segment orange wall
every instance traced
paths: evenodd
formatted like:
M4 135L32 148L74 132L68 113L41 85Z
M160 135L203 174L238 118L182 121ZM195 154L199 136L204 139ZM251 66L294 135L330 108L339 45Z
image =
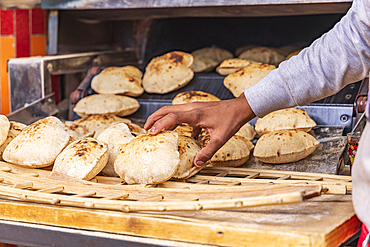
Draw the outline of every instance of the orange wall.
M13 58L46 55L47 11L40 9L28 9L6 10L0 9L0 78L1 114L7 115L10 111L9 84L7 70L7 60Z

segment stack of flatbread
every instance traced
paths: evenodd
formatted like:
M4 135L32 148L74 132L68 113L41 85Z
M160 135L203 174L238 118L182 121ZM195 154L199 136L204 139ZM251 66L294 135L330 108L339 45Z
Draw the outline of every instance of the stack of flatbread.
M257 140L253 155L263 162L279 164L280 163L288 163L300 160L308 156L315 150L319 143L314 137L307 133L310 129L316 125L316 124L309 116L306 111L301 109L289 108L273 112L260 119L257 120L255 128L258 134L262 136Z
M213 47L205 47L200 49L196 50L191 53L192 54L194 58L194 62L192 68L193 72L208 72L212 71L215 67L223 61L230 58L233 58L233 54L225 49Z
M76 105L73 110L80 116L83 117L93 114L111 114L119 116L127 116L134 113L139 109L140 105L138 101L134 98L124 96L109 94L97 94L85 97L78 101Z
M277 66L278 66L280 62L282 62L285 58L286 57L282 54L276 49L267 47L257 46L256 47L250 46L252 47L247 47L243 52L242 51L238 57L241 58L272 65Z
M178 51L173 51L158 57L153 58L146 67L144 76L142 82L144 89L147 93L151 93L164 94L173 91L182 87L189 83L193 77L194 73L191 67L193 63L193 56L187 53Z
M172 101L173 106L174 105L179 104L183 104L195 102L203 102L220 101L220 99L212 94L200 91L185 91L187 92L182 92L176 95Z
M194 157L200 149L199 145L192 138L184 136L179 136L177 132L173 131L165 131L155 135L141 135L126 144L121 145L114 163L115 172L128 184L155 184L162 183L172 178L186 178L192 175L201 169L193 166Z
M91 80L91 88L96 92L100 94L117 94L130 96L135 97L140 96L144 91L141 85L142 76L142 72L137 68L133 66L126 66L122 67L110 67L103 70Z
M274 69L277 68L273 65L263 64L256 64L252 63L233 73L232 73L225 77L223 83L226 88L228 88L235 97L238 97L245 89L254 85Z

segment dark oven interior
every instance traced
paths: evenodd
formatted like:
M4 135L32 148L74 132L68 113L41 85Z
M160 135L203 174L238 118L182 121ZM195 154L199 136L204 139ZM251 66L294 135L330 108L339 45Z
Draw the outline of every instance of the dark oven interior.
M247 45L256 45L287 49L303 48L332 28L341 18L345 14L327 14L254 17L192 17L148 18L132 19L109 18L109 11L97 11L98 17L83 11L68 11L59 11L58 37L56 50L58 54L64 54L95 51L114 50L136 50L138 57L136 65L144 72L146 64L154 57L175 50L190 52L200 48L212 46L223 48L233 52L239 47ZM353 108L357 95L363 86L359 82L347 87L337 94L312 104L306 107L313 117L319 124L330 125L344 125L347 131L351 129L355 112ZM161 106L171 103L172 98L179 92L191 90L200 90L214 94L222 99L228 99L234 96L222 85L223 77L214 72L209 73L196 73L192 81L185 87L163 95L149 94L145 93L138 98L141 105L140 110L130 117L138 119L144 119ZM67 100L71 94L78 86L86 75L85 71L84 73L65 74L61 76L59 93L56 97ZM86 95L94 93L87 86ZM69 118L76 119L78 115L70 114Z

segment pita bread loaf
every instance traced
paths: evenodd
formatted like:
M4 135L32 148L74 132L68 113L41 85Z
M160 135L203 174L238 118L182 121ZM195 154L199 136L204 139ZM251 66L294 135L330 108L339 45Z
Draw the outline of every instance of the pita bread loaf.
M116 124L117 123L131 123L130 119L121 118L114 115L108 114L93 114L74 121L74 123L79 124L77 125L82 125L88 129L90 130L94 130L95 132L94 137L96 138L102 132L106 129Z
M245 51L251 49L255 47L257 47L257 45L245 45L247 46L242 46L237 48L234 53L236 57L239 57L240 54Z
M10 127L10 123L8 118L4 115L0 115L0 145L1 145L6 141Z
M179 104L183 104L195 102L206 102L215 101L219 101L221 100L217 97L211 94L205 92L199 91L185 91L187 92L182 92L177 94L172 101L173 106L174 105Z
M191 137L192 136L193 128L193 127L187 124L181 124L177 126L174 130L175 131L180 135Z
M210 58L204 57L197 55L192 54L194 58L194 61L191 68L194 72L198 73L203 72L209 72L213 70L219 63L216 61Z
M107 163L108 159L108 146L106 143L96 140L95 138L87 137L73 142L64 149L58 156L55 161L52 172L50 175L51 179L54 176L53 173L62 174L71 177L83 180L89 180L95 177L104 167Z
M180 179L185 179L190 177L194 175L201 170L201 169L206 166L199 167L195 167L194 164L194 159L197 154L201 149L200 145L197 141L190 137L184 136L179 135L178 144L178 148L180 161L179 162L179 166L177 170L173 176L173 178Z
M54 163L55 159L66 146L68 144L70 137L64 129L63 123L57 118L52 116L40 120L24 128L20 134L13 139L5 149L3 155L4 160L11 163L31 168L35 168L46 167Z
M179 167L178 134L174 131L167 131L154 135L142 135L137 137L128 143L123 145L119 149L114 165L116 173L128 184L156 184L164 182L171 178L175 173Z
M262 64L250 64L245 67L233 73L232 73L225 77L223 82L224 86L230 90L235 97L239 97L241 93L243 93L245 88L251 87L272 71L272 70L276 68L274 65Z
M248 140L242 136L234 135L213 155L211 159L211 163L208 167L235 167L243 165L249 158L250 152L255 146ZM203 131L199 138L200 143L202 148L206 146L210 140L210 136L207 132Z
M108 161L106 165L101 172L103 175L115 177L119 175L114 171L114 162L117 156L120 145L125 144L129 142L135 138L131 133L127 125L123 123L119 123L105 130L98 136L98 140L108 144Z
M21 133L24 128L28 126L26 125L18 122L10 121L10 127L7 138L4 143L0 146L0 158L1 162L3 160L2 156L5 149L12 140Z
M135 97L140 96L144 91L141 85L142 77L142 72L137 68L133 66L126 66L122 67L110 67L103 70L91 80L91 88L96 92L100 94L118 94L130 96Z
M164 94L175 90L184 86L190 82L194 75L194 73L191 67L193 63L193 56L187 53L182 52L178 51L173 51L158 57L153 58L146 67L145 72L142 83L145 91L148 93L153 93Z
M257 142L254 151L254 156L261 161L267 163L274 163L274 164L295 162L302 159L306 157L310 154L315 150L319 143L314 137L307 133L303 131L297 130L281 130L277 131L271 132L260 137Z
M285 56L280 53L275 49L266 47L259 46L257 47L253 47L242 52L239 56L239 58L247 59L250 60L267 64L278 66L280 62L284 60Z
M216 66L226 59L233 58L233 54L227 50L221 48L213 47L203 47L205 48L198 49L192 52L191 54L193 55L200 56L200 57L212 59L212 60L217 62L217 64Z
M235 72L250 64L259 64L259 62L256 62L251 60L239 58L233 58L225 60L216 68L216 70L220 75L224 75L225 76Z
M255 124L255 129L259 135L263 135L269 132L286 129L291 130L295 130L295 129L307 132L311 130L316 125L315 121L311 119L306 111L302 109L292 108L284 109L272 112L268 114L262 118L257 119L256 126Z
M253 140L256 134L256 132L254 128L255 127L248 123L244 124L235 135L238 135L243 137L247 139L248 140Z
M95 132L94 130L91 130L80 124L77 124L72 121L63 121L64 126L64 130L71 136L77 140L77 139L81 139L87 137L93 137Z
M148 133L147 132L145 129L136 124L132 123L126 123L126 124L128 127L132 135L137 136L144 134Z
M127 116L134 113L139 109L140 105L138 101L134 98L124 96L109 94L96 94L85 97L78 101L76 105L73 110L75 112L82 117L93 114L111 114L119 116Z

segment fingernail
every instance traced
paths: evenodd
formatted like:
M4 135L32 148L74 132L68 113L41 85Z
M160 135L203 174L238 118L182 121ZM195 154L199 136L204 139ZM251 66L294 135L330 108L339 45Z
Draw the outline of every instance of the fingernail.
M150 132L153 132L151 133L155 132L155 127L153 126L150 130Z
M199 167L203 166L204 162L199 160L196 162L196 166Z

